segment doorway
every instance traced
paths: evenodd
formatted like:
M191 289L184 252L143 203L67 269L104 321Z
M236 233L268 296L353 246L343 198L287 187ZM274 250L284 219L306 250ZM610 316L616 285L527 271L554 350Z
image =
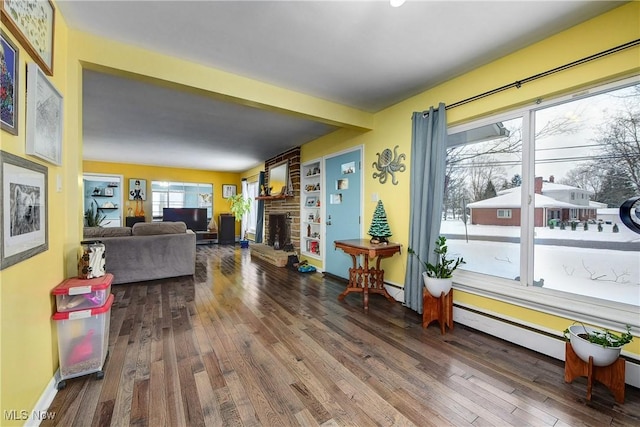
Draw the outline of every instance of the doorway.
M358 239L362 237L362 175L361 171L362 157L362 147L358 148L326 158L324 167L325 173L325 181L324 186L325 190L324 201L326 221L326 232L325 243L326 247L324 269L329 274L348 279L348 271L352 264L351 257L340 250L334 250L333 245L334 240Z

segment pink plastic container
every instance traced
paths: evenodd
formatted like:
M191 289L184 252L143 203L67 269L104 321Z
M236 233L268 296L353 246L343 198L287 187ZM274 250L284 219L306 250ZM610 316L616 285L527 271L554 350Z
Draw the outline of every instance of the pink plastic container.
M57 312L51 317L56 321L60 364L60 378L63 379L76 377L96 372L102 373L103 366L107 355L111 307L115 296L110 295L105 304L100 307L84 310L65 312Z
M58 312L65 312L81 310L100 307L104 305L109 297L113 278L112 274L108 273L103 276L90 279L71 278L67 279L61 283L52 290L52 294L56 296L56 308Z

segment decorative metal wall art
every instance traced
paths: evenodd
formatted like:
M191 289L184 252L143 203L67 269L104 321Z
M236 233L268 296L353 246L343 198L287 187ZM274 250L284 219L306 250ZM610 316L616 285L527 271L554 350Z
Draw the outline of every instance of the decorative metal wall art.
M406 168L405 164L400 162L406 159L406 154L397 154L398 145L396 145L393 152L388 148L383 150L382 153L376 153L378 160L371 165L378 170L372 174L374 179L379 179L380 183L383 184L387 182L388 175L391 175L393 186L398 184L395 174L397 172L404 172Z

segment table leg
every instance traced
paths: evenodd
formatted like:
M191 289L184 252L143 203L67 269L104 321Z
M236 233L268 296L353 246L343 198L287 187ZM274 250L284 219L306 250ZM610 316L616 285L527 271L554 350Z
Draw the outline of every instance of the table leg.
M370 260L367 254L363 254L364 260L362 267L358 265L358 255L354 254L350 254L353 266L349 270L349 278L346 290L338 296L338 300L342 301L350 292L359 292L363 293L363 305L365 312L368 312L369 293L381 294L387 298L391 303L396 301L386 290L384 286L384 271L380 267L381 260L386 257L379 255L375 257L375 267L370 266Z
M338 296L338 300L343 300L348 293L354 290L358 287L358 275L357 260L356 255L351 254L352 261L353 267L349 269L349 279L346 290Z
M370 281L369 259L367 255L364 255L364 267L363 294L363 298L364 312L368 312L369 289Z
M378 256L376 262L376 266L374 274L375 279L376 283L376 289L380 290L382 295L384 296L390 301L395 303L395 299L387 292L384 286L384 270L380 268L381 260L385 257L381 256Z

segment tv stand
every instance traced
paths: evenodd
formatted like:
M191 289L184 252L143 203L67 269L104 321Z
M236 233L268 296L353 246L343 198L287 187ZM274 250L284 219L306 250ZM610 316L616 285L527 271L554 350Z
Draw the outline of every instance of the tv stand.
M218 234L214 232L204 231L197 231L195 232L196 236L196 245L217 243L218 239Z

